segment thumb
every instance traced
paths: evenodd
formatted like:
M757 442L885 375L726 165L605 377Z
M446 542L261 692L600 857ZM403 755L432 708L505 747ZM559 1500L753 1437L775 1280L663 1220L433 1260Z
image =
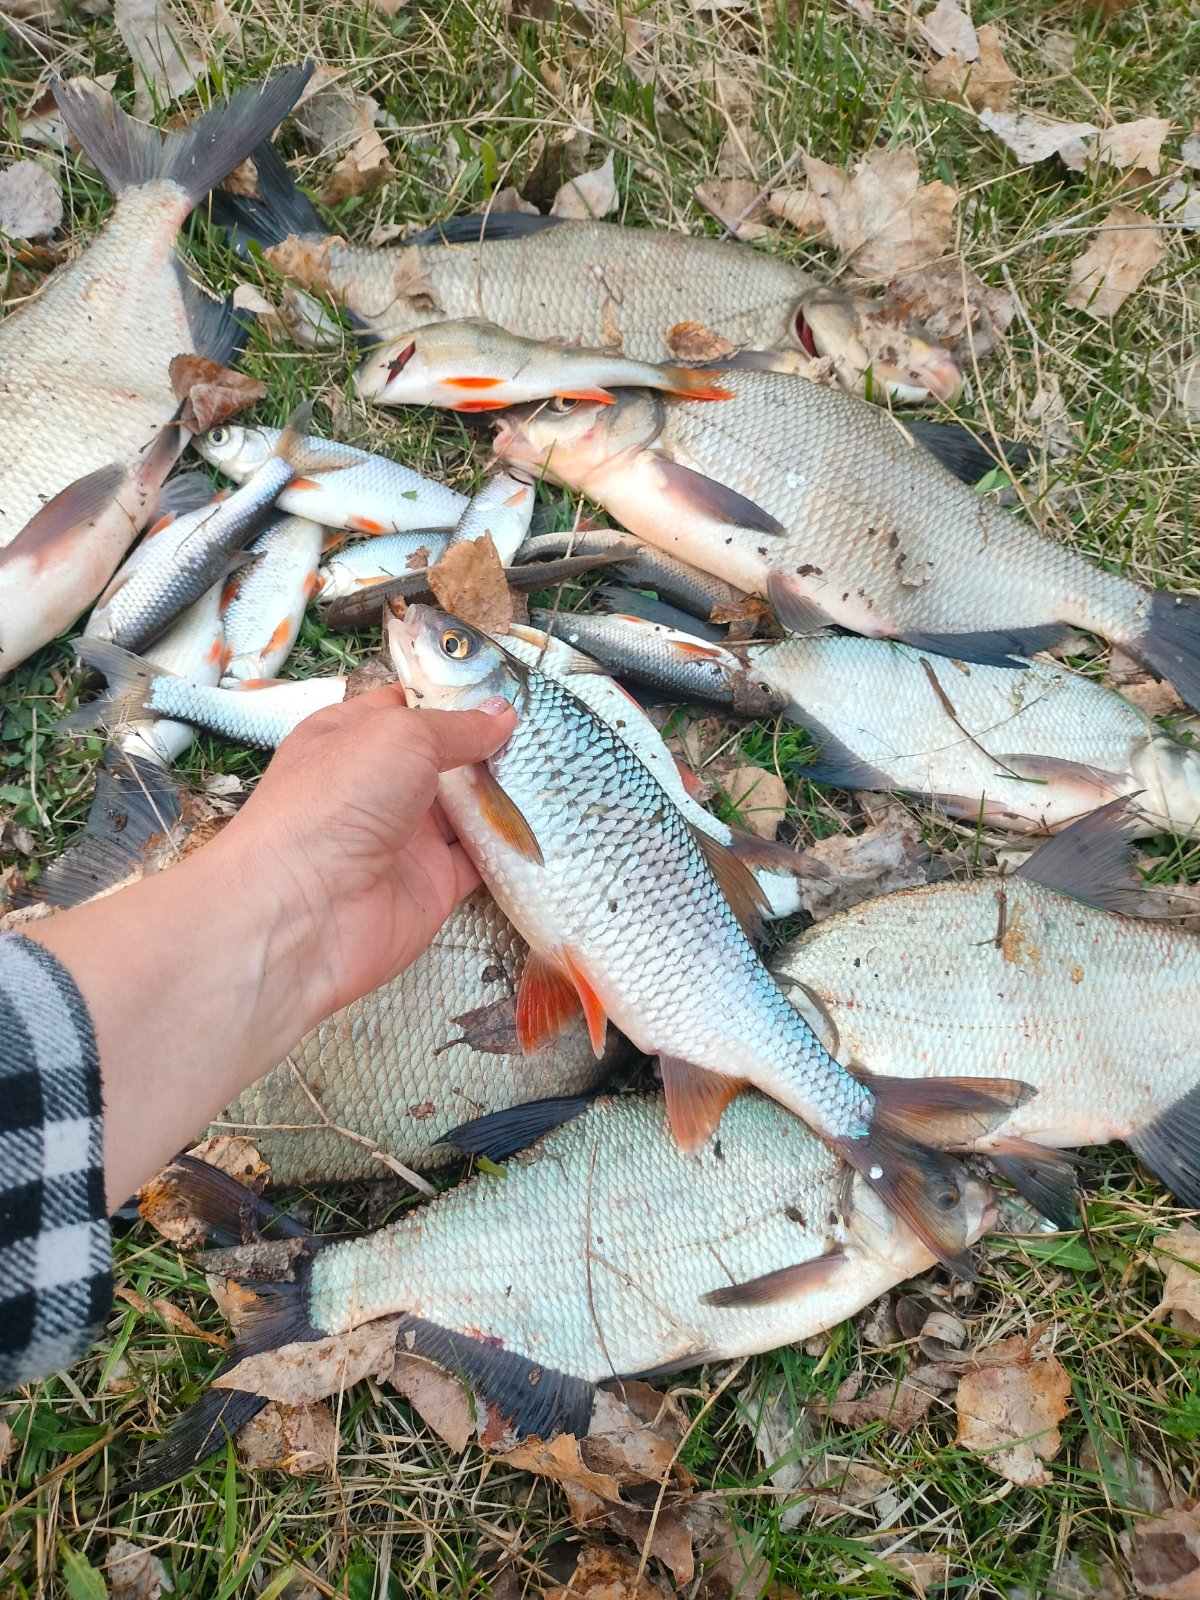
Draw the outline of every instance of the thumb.
M512 735L516 722L516 712L506 700L490 703L487 709L460 711L420 710L421 729L430 736L433 756L440 772L485 760L496 752Z

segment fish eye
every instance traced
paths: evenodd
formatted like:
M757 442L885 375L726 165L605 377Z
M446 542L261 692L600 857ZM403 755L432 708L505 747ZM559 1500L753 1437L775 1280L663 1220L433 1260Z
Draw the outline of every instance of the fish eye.
M226 426L218 425L209 430L207 436L208 442L212 445L220 446L229 441L230 431Z
M451 659L458 660L466 659L475 652L476 642L464 629L448 629L441 635L440 646L443 653Z
M559 413L568 413L575 409L579 403L578 397L559 396L552 399L550 403L550 409Z
M389 380L396 378L416 352L416 344L415 340L407 345L394 360L388 363L387 370Z
M948 1183L935 1197L935 1204L943 1213L948 1213L954 1210L961 1200L961 1193L957 1186Z

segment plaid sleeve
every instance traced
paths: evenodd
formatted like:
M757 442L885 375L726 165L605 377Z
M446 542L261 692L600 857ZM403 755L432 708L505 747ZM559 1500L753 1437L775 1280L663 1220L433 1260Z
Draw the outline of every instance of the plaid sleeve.
M90 1017L72 978L49 952L28 939L0 934L0 1394L78 1360L97 1336L112 1301L111 1245L105 1207L99 1062Z

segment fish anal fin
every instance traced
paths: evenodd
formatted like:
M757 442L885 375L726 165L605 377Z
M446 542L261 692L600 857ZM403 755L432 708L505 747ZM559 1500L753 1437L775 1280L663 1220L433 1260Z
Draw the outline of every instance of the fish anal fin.
M590 1041L597 1061L603 1058L606 1044L608 1019L602 1002L580 968L577 959L569 948L564 947L562 954L567 971L573 984L588 1027Z
M526 1356L478 1338L408 1314L401 1319L397 1340L397 1351L423 1357L450 1374L459 1374L488 1406L522 1438L534 1435L547 1440L564 1433L584 1438L590 1425L595 1389L589 1381L532 1363Z
M1103 909L1131 915L1138 915L1145 900L1144 885L1132 865L1131 828L1138 814L1131 797L1122 796L1089 813L1037 848L1016 871L1015 876Z
M1057 757L1017 752L997 754L995 758L1002 768L1007 768L1018 777L1032 781L1076 787L1097 805L1122 796L1130 785L1128 775Z
M766 598L781 625L791 633L806 635L822 631L830 625L830 617L818 604L809 598L795 580L773 571L768 577L766 587Z
M570 1096L538 1100L484 1115L464 1123L447 1133L441 1141L471 1154L482 1155L496 1162L507 1160L545 1134L581 1115L592 1102L589 1096Z
M575 1018L582 1008L580 995L572 976L563 964L531 949L518 982L516 1009L516 1029L519 1043L524 1054L531 1054L549 1040L558 1036Z
M727 486L695 470L658 454L654 459L662 486L668 498L681 507L721 524L737 526L751 532L775 535L785 532L783 525L760 506Z
M697 844L735 916L750 938L761 936L763 923L770 910L767 898L749 866L730 848L693 825L692 832Z
M834 1250L808 1261L773 1271L741 1283L732 1284L699 1296L702 1304L725 1308L749 1308L775 1304L814 1292L825 1286L831 1275L847 1262L844 1251Z
M126 467L114 462L74 481L44 504L0 553L0 567L19 560L30 559L36 571L65 552L77 537L86 536L92 526L113 504L126 479Z
M995 1168L1025 1198L1060 1229L1070 1230L1079 1227L1078 1194L1078 1169L1081 1159L1072 1153L1048 1148L1017 1137L1002 1137L988 1145L986 1153Z
M726 1108L746 1086L745 1081L708 1072L670 1055L659 1055L659 1061L669 1120L673 1135L683 1150L694 1151L703 1146L715 1131Z
M480 764L472 769L481 812L496 834L517 853L540 866L544 864L543 852L527 820L486 765Z
M1194 1209L1200 1209L1200 1084L1188 1091L1158 1116L1141 1128L1127 1134L1126 1141L1138 1157L1183 1204Z

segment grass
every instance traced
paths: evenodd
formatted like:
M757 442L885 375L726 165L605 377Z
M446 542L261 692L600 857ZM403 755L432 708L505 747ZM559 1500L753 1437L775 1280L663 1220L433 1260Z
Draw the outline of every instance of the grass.
M925 96L908 8L877 1L871 26L831 0L748 0L742 7L701 14L681 0L555 6L548 0L428 0L386 16L367 1L225 0L238 43L212 34L221 91L309 51L376 96L399 130L386 135L398 176L387 188L344 204L337 226L353 238L479 206L497 185L515 181L545 204L561 176L561 140L590 118L592 166L613 150L626 223L716 231L692 198L733 125L753 154L753 179L765 184L804 146L837 165L876 145L914 143L926 179L939 176L961 188L958 247L979 276L1018 295L1020 315L962 412L1034 447L1019 493L1052 531L1143 580L1197 587L1195 439L1166 401L1171 360L1195 343L1199 303L1185 234L1109 327L1062 306L1068 263L1113 201L1153 197L1102 166L1071 174L1054 162L1022 168L964 110ZM861 1370L864 1389L904 1369L900 1340L873 1341L864 1319L805 1346L672 1381L695 1424L683 1459L769 1560L781 1594L905 1595L911 1585L879 1558L893 1540L947 1558L935 1589L960 1599L1056 1593L1052 1575L1068 1551L1124 1566L1117 1536L1140 1520L1121 1462L1153 1463L1177 1501L1197 1492L1196 1340L1152 1318L1162 1283L1148 1253L1178 1217L1125 1153L1108 1153L1090 1177L1086 1235L993 1239L978 1285L953 1289L937 1274L902 1292L963 1319L973 1343L1046 1328L1072 1379L1072 1404L1045 1488L1011 1489L956 1443L952 1406L940 1400L912 1431L822 1426L805 1407ZM246 1597L527 1594L571 1572L577 1537L558 1491L474 1452L454 1458L392 1393L359 1388L340 1405L341 1457L333 1480L250 1475L222 1456L172 1491L132 1505L119 1499L144 1433L157 1433L200 1390L223 1326L197 1268L139 1226L117 1242L119 1298L100 1347L78 1369L27 1389L5 1411L18 1444L0 1484L0 1594L94 1596L111 1539L123 1534L162 1558L178 1596ZM1174 121L1167 149L1176 154L1200 59L1200 24L1183 0L1094 8L978 2L975 20L999 23L1024 105L1097 123L1158 112ZM57 854L86 812L98 745L66 750L52 724L76 693L68 641L52 643L6 682L0 714L0 817L5 861L31 874ZM260 417L278 425L301 396L316 399L318 423L464 487L478 480L481 457L462 425L364 411L349 389L346 358L273 349L257 337L245 364L270 386ZM66 19L0 34L0 159L21 155L17 119L51 64L63 72L116 73L119 93L133 89L132 71L111 21L68 10ZM890 1515L835 1493L788 1517L821 1455L880 1471L897 1494ZM378 647L374 636L334 636L309 619L290 670L302 675L351 665ZM792 776L790 820L802 837L857 825L855 806ZM97 180L49 155L65 191L69 236L83 240L109 205ZM751 728L740 739L743 758L788 775L808 747L796 732ZM262 760L202 738L180 768L191 782L225 771L251 781ZM188 231L199 264L215 288L236 278L228 253L197 217ZM1196 878L1196 850L1160 841L1155 879ZM762 245L832 274L836 257L780 231ZM44 270L5 247L5 297L15 304ZM1079 447L1065 453L1036 414L1046 395L1058 395ZM788 1448L766 1461L754 1444L764 1406ZM988 851L965 827L933 835L962 859ZM338 1195L339 1217L366 1215L364 1187ZM319 181L322 166L287 136L303 177ZM158 1303L182 1310L199 1332L180 1332Z

